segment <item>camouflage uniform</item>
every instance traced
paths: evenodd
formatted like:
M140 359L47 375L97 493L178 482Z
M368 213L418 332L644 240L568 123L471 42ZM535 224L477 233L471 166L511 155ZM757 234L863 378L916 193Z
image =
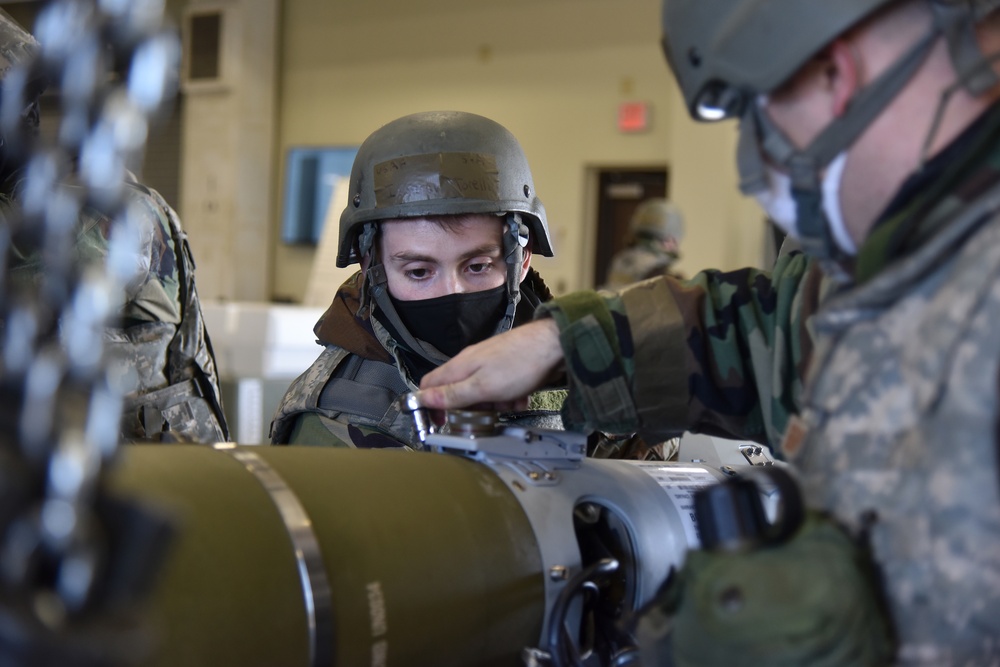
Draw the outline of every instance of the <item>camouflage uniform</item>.
M649 280L617 295L585 293L556 300L540 309L559 323L571 389L562 414L568 428L671 435L686 429L768 442L796 466L812 506L830 510L850 527L873 518L872 542L899 641L898 662L909 665L1000 665L1000 501L997 458L1000 415L1000 348L995 334L1000 323L1000 106L996 106L905 184L860 250L850 284L836 289L802 253L783 254L770 274L747 270L730 273L704 272L683 283L669 278Z
M325 349L309 369L293 382L278 408L271 426L271 439L273 444L297 444L368 448L420 448L411 414L400 412L397 398L418 388L401 356L400 345L377 319L371 318L369 309L361 309L362 272L358 272L343 284L330 307L313 329ZM504 420L550 428L562 428L559 413L565 391L553 390L535 393L527 411L503 416ZM516 323L529 319L541 300L550 294L537 273L531 269L522 286Z
M198 442L220 442L229 438L211 343L203 320L194 280L195 267L184 231L175 212L158 193L130 179L129 207L136 215L140 248L132 277L126 286L126 297L117 326L107 327L104 338L112 372L128 392L120 431L126 440L176 440ZM106 261L111 220L104 213L88 207L82 212L76 250L83 264ZM21 255L10 271L13 281L37 280L41 266L39 257ZM17 206L16 198L4 197L1 203L6 212Z

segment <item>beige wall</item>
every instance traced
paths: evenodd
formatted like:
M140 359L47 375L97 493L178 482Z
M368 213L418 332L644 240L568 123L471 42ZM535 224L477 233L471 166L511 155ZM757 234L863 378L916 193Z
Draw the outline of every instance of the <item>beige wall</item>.
M279 12L279 0L190 0L187 12L222 11L220 76L214 81L181 81L185 92L182 122L182 167L179 209L197 261L199 294L206 300L265 301L271 295L268 266L273 241L272 186L274 180L276 107L278 32L275 26Z
M758 261L761 242L760 214L736 195L733 162L735 125L697 126L687 119L658 45L659 0L512 0L478 8L456 0L431 0L376 18L373 14L378 3L350 0L285 0L283 10L276 176L281 183L285 152L289 147L307 145L356 145L380 125L406 113L436 109L458 109L487 115L508 127L520 140L531 163L538 193L547 207L557 258L537 262L550 285L560 293L587 285L591 278L594 234L587 175L590 167L667 164L671 170L671 193L687 214L689 231L682 270L689 273L706 266L733 268ZM301 300L315 251L281 244L278 228L283 190L280 184L274 206L272 296ZM642 99L653 104L652 130L642 135L619 134L615 125L618 103ZM413 6L433 9L419 14Z

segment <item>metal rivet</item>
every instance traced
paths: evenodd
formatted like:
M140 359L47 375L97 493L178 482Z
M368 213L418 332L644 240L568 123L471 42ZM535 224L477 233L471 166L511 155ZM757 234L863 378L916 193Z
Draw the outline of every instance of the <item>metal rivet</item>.
M549 472L545 472L544 475L544 479L550 481L554 480L555 479L555 475L553 473Z
M702 61L702 57L699 51L694 47L689 49L687 56L689 63L694 67L700 67Z
M532 480L538 480L540 476L538 472L534 471L532 471L528 473L528 477Z
M737 475L737 471L730 466L724 466L720 469L725 475L733 476Z
M525 184L523 188L524 194L526 198L530 196L530 189L529 185Z
M360 206L361 202L361 197L360 193L358 193L354 196L353 200L353 204L356 208Z
M557 565L550 568L549 575L551 580L556 581L565 581L569 576L569 571L567 567L561 565Z

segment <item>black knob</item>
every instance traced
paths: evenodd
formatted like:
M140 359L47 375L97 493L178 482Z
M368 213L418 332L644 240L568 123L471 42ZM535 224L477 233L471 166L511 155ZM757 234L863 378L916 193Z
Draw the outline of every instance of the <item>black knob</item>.
M745 478L736 477L698 491L694 494L694 508L698 531L703 550L714 550L743 551L758 545L765 540L770 528L760 497L759 489L755 483Z

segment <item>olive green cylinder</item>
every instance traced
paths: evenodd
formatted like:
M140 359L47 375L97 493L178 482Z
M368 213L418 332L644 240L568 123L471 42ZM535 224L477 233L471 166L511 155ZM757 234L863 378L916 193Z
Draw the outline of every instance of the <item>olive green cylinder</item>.
M286 447L252 447L283 479L307 512L322 553L332 599L334 666L437 666L517 665L522 648L538 644L545 609L543 572L538 544L524 512L508 488L486 466L453 456L410 452ZM308 666L310 662L306 605L294 547L275 503L256 477L227 451L198 446L131 446L124 449L112 478L119 491L157 504L173 514L178 531L148 608L157 636L154 665Z

